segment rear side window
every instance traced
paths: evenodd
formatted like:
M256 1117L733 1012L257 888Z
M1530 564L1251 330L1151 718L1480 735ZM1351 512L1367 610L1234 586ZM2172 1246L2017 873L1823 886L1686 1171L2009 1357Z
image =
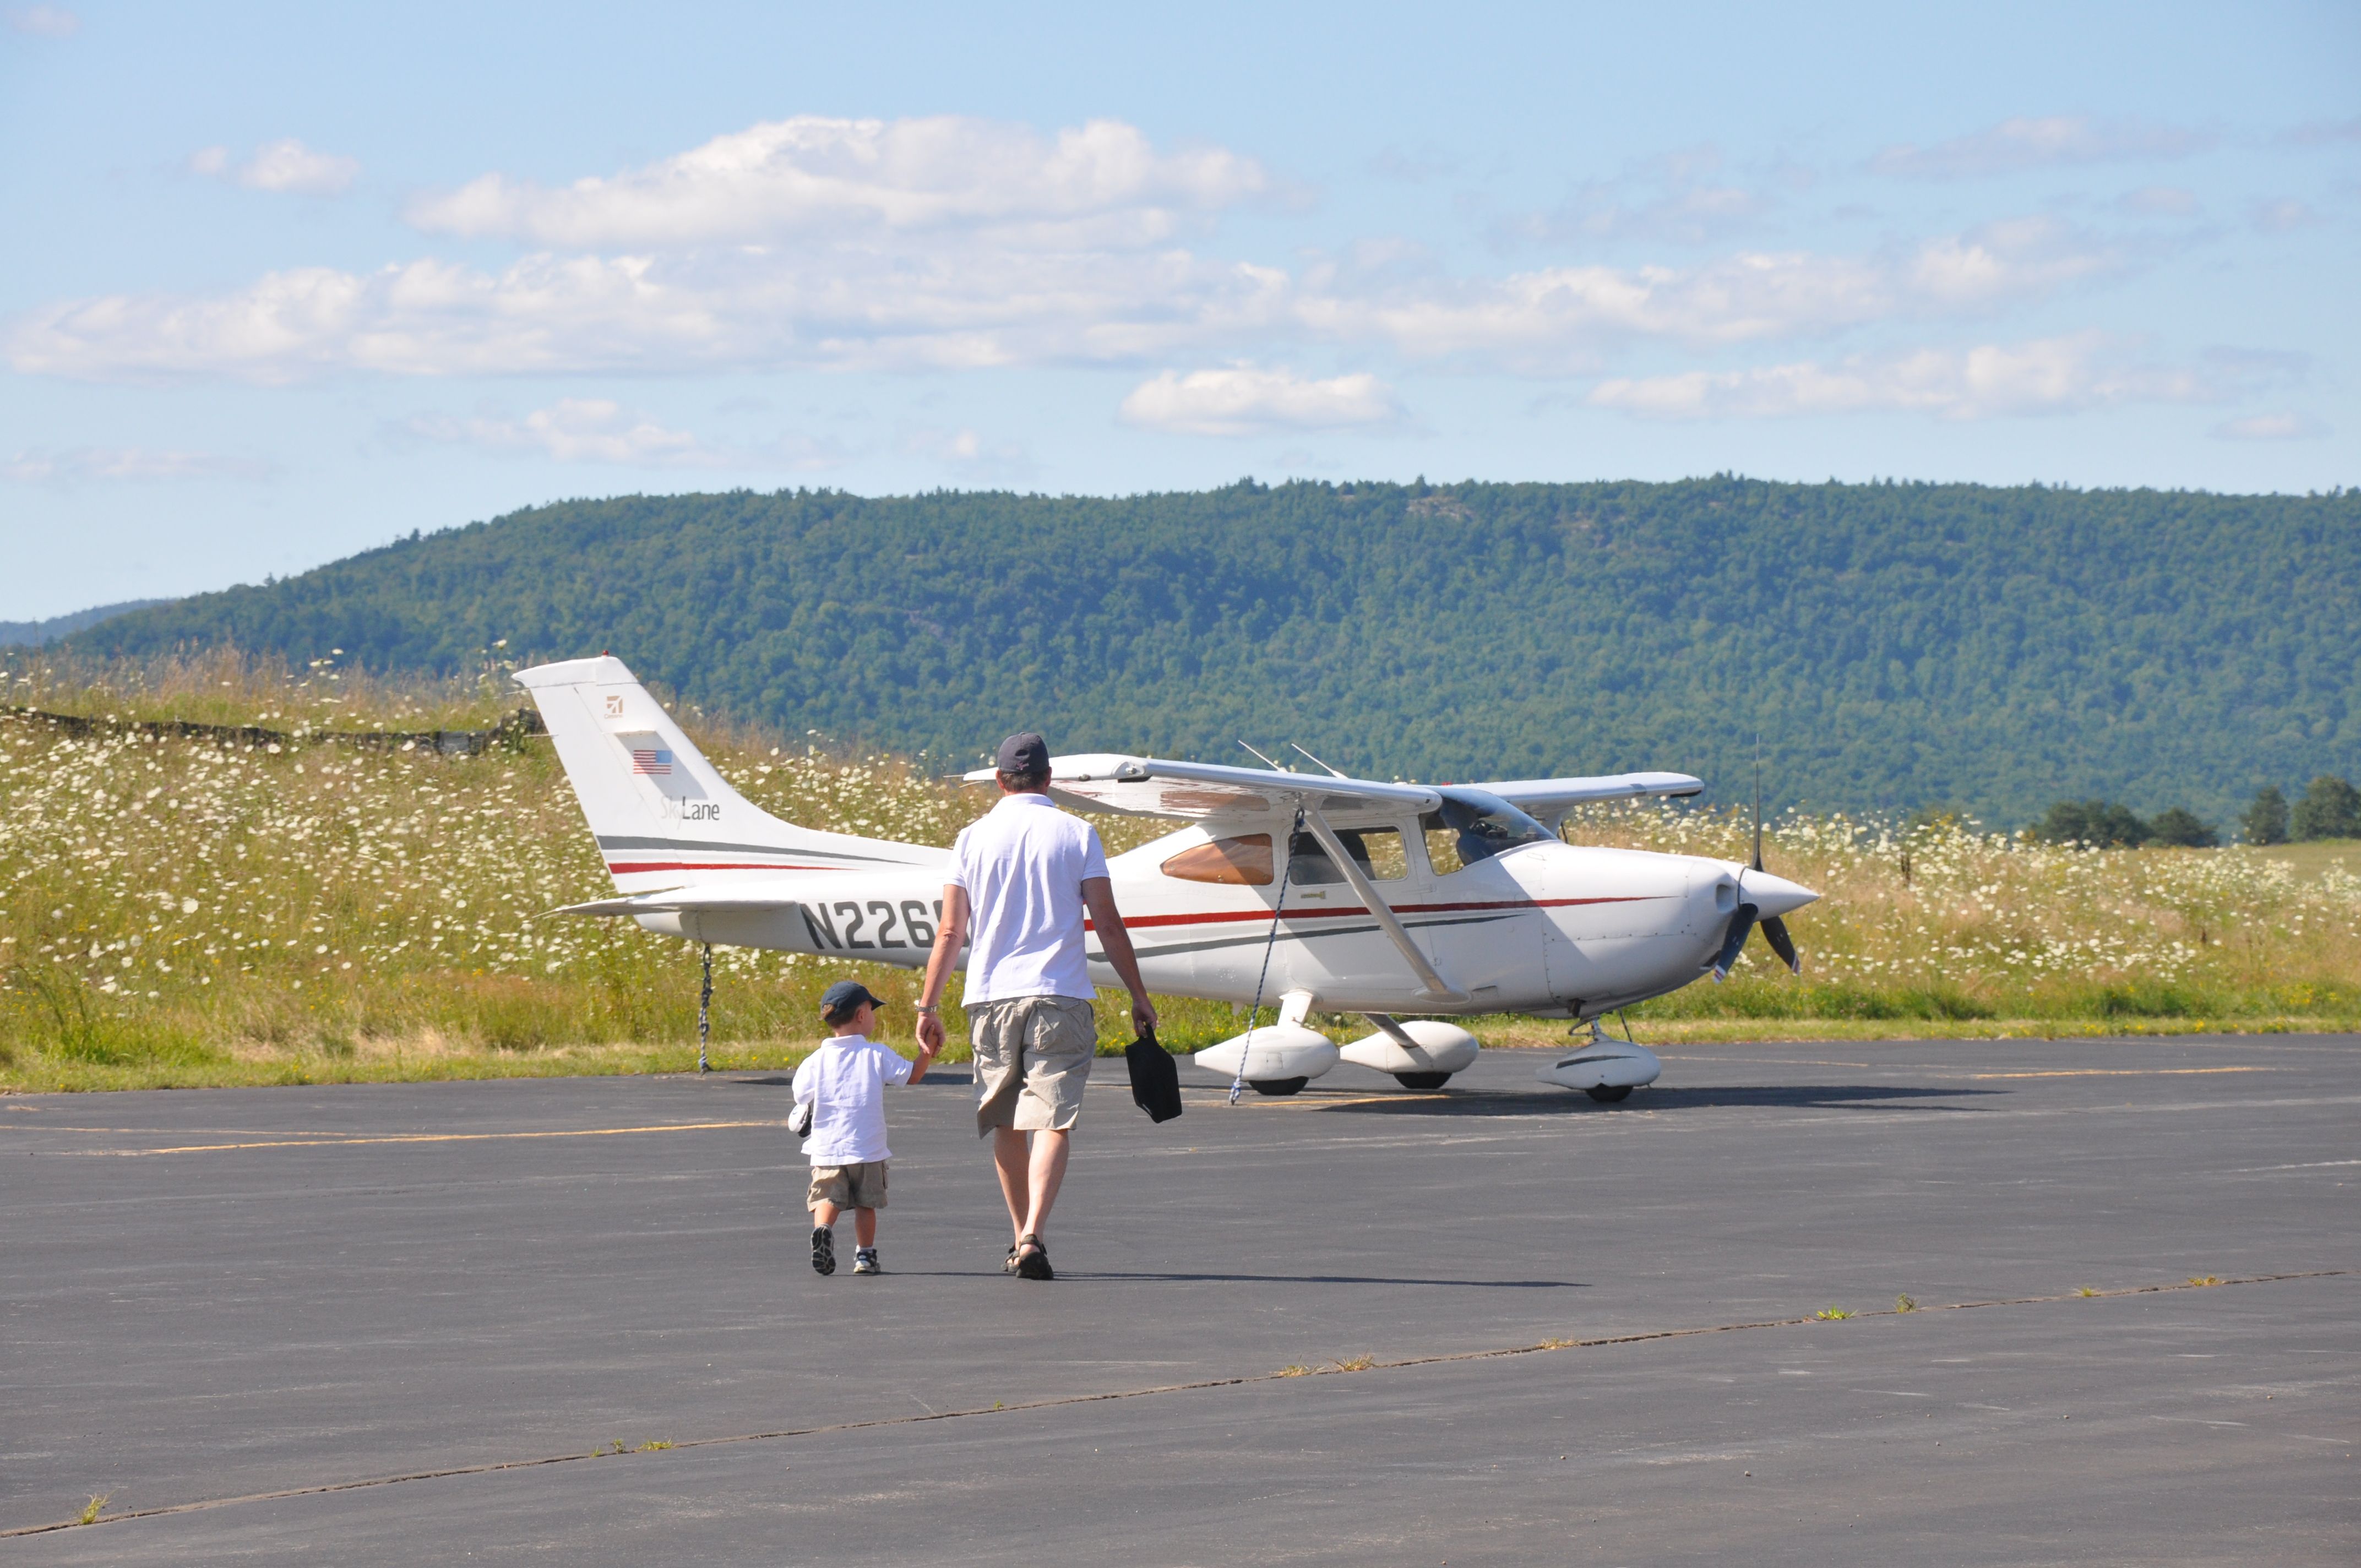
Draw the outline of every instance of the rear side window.
M1407 861L1400 833L1394 828L1336 829L1336 836L1365 877L1373 882L1400 880L1407 874ZM1346 879L1314 836L1308 831L1296 833L1290 843L1290 883L1310 885L1344 883Z
M1198 883L1236 885L1268 885L1273 880L1272 838L1268 834L1255 834L1214 840L1181 851L1162 862L1160 869L1164 876Z

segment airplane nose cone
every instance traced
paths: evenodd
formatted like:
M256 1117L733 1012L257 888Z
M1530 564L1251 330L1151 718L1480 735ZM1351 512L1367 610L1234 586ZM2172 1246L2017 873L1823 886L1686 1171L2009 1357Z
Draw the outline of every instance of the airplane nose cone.
M1744 900L1756 905L1760 917L1768 918L1783 916L1817 900L1819 895L1814 891L1776 875L1750 869L1742 872L1741 881Z

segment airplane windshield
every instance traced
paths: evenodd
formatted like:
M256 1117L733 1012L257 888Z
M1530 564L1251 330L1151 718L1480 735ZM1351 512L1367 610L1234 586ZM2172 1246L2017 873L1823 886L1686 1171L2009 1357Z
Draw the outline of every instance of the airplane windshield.
M1521 845L1550 839L1554 836L1539 822L1508 802L1479 790L1460 788L1442 791L1442 807L1421 817L1430 860L1436 874L1446 874Z

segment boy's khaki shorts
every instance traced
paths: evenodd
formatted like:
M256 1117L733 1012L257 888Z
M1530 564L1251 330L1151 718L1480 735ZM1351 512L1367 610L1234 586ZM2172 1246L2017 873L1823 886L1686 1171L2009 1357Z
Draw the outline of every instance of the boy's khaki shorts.
M1000 1000L968 1008L978 1099L977 1124L980 1137L1002 1126L1026 1131L1070 1129L1078 1119L1098 1041L1093 1003L1084 1000L1047 995Z
M880 1160L840 1166L813 1166L806 1207L811 1208L824 1202L840 1208L881 1210L887 1206L888 1161Z

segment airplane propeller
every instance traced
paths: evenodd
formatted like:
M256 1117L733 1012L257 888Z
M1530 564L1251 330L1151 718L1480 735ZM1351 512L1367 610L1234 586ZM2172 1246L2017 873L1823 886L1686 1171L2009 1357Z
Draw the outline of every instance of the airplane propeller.
M1758 924L1768 945L1791 971L1800 975L1800 957L1782 917L1776 915L1762 919L1757 905L1744 900L1741 890L1741 900L1730 921L1723 942L1710 970L1718 983L1725 980L1740 956L1750 935ZM1751 870L1768 875L1763 858L1763 832L1760 745L1758 738L1753 801L1753 839Z

